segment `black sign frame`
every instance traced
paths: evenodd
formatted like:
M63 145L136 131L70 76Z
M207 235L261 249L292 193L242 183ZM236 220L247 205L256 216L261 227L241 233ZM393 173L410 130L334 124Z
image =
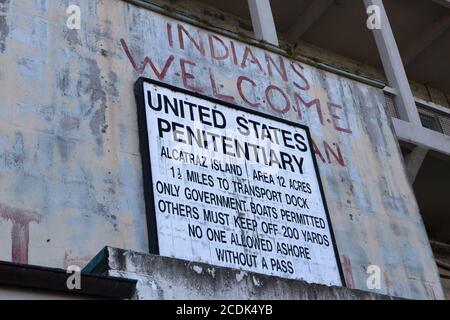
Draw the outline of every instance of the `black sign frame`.
M147 115L145 105L145 100L143 87L145 82L165 88L170 90L188 95L243 112L251 114L305 130L307 135L309 148L312 158L327 221L329 228L332 244L341 281L343 287L347 287L337 246L327 204L321 179L316 157L313 151L312 139L309 127L301 124L258 111L240 106L229 102L218 99L193 91L178 87L156 80L144 77L140 77L136 82L134 86L134 92L137 104L139 140L143 173L143 184L149 246L149 253L159 255L159 245L155 206L153 190L153 183L151 167L151 160L149 146L147 123ZM148 181L152 183L145 183Z

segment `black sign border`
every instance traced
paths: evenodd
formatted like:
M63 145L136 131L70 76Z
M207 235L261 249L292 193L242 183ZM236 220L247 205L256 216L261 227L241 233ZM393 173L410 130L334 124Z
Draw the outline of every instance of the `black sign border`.
M153 189L153 182L151 168L151 161L149 147L144 91L143 87L145 82L155 85L177 92L182 93L243 112L248 113L274 121L305 130L308 138L308 143L314 166L329 229L336 261L341 280L342 286L347 287L343 271L331 221L315 153L313 152L312 139L309 128L307 126L258 111L240 106L229 102L218 99L193 91L178 87L156 80L144 77L140 77L136 82L134 86L134 92L137 104L139 138L139 142L143 172L143 181L145 205L147 224L149 247L149 253L159 255L159 246L155 207ZM146 181L151 181L151 183L146 183Z

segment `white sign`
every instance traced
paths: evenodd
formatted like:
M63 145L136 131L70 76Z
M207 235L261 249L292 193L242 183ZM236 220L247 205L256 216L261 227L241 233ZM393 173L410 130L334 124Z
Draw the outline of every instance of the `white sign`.
M135 84L138 103L147 208L151 251L160 255L265 274L329 285L342 285L333 239L316 165L311 148L309 131L306 127L244 109L153 81L141 79Z

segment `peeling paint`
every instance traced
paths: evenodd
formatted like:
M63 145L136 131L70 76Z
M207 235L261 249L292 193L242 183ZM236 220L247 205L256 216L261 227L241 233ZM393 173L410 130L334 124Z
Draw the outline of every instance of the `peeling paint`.
M240 272L236 274L236 278L237 282L241 282L247 274L247 272L241 271Z
M4 53L6 49L6 38L8 37L10 29L9 25L7 21L7 17L6 14L8 11L10 0L0 0L0 49L0 53Z
M18 212L15 233L15 260L57 267L93 256L106 244L147 252L148 246L136 110L133 85L139 75L145 76L222 99L275 116L308 125L313 135L314 147L346 280L349 287L364 290L366 273L359 266L378 260L389 281L383 288L384 292L411 298L441 297L438 273L431 265L432 259L423 226L414 196L402 168L402 158L384 111L385 98L381 90L315 68L230 38L191 26L119 0L103 1L80 0L84 22L81 30L66 30L65 25L65 7L53 1L31 0L26 8L14 1L0 0L0 58L2 62L0 81L2 104L0 115L0 198L1 224L10 225L16 216L5 212ZM210 36L218 50L223 41L229 55L223 59L209 50ZM0 250L9 252L12 248L4 248L11 235L1 233ZM245 283L246 273L237 271L230 276L239 283ZM289 99L268 90L270 85L278 87ZM218 271L208 269L208 278L218 278ZM21 209L32 215L19 214ZM430 284L436 289L431 293Z
M253 283L255 287L261 287L263 285L262 281L259 280L256 276L252 276Z
M213 277L211 278L215 278L216 270L215 268L208 268L207 270L208 274L209 274Z
M77 30L73 29L69 29L65 28L63 31L64 33L64 37L68 43L70 47L74 49L75 48L82 45L80 38L79 32Z
M199 266L195 265L196 266L192 266L194 267L192 268L194 272L196 272L198 274L202 274L203 272L203 268Z

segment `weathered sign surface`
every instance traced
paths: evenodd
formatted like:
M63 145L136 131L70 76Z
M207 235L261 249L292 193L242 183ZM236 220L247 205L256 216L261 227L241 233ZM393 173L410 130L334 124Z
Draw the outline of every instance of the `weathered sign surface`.
M174 88L170 88L142 79L136 85L138 106L140 110L141 135L143 150L144 183L149 193L148 209L149 229L154 236L150 238L151 251L161 255L289 278L330 285L342 285L320 181L308 129L299 125L261 114Z
M66 10L73 1L5 0L0 3L0 259L59 267L75 264L84 265L105 245L145 252L149 250L145 211L134 84L139 77L143 76L307 126L311 129L313 151L316 155L347 287L368 290L368 266L379 266L379 289L375 285L373 291L409 298L442 298L440 282L427 237L413 193L405 174L397 143L384 110L385 99L382 91L233 39L189 25L120 0L81 0L81 30L68 30Z

